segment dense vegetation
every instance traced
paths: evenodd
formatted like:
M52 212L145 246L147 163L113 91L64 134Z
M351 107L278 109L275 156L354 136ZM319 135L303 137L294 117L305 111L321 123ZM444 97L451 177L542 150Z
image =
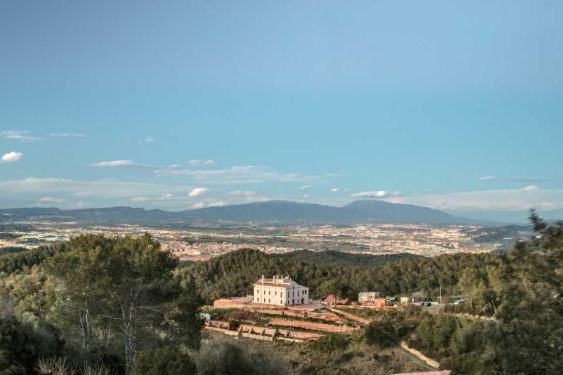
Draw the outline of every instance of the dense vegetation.
M178 274L184 279L193 280L205 301L210 304L216 298L231 296L241 296L251 292L251 286L261 275L288 274L298 282L310 287L313 298L321 298L329 294L356 298L358 292L368 290L380 291L385 295L407 295L417 293L426 298L438 298L441 288L443 293L451 295L469 293L472 297L470 305L472 310L481 312L489 304L482 294L490 289L496 280L494 273L501 265L502 259L497 256L488 254L459 254L428 258L414 257L399 261L383 263L373 266L360 266L357 261L350 266L352 254L346 254L347 264L339 258L332 262L295 260L296 256L290 255L278 256L265 254L257 250L248 249L234 252L200 263L194 263L179 270ZM364 256L357 256L356 260L363 260ZM324 257L321 252L317 257Z
M9 274L19 271L25 268L28 268L41 263L46 259L60 252L68 251L68 243L61 243L55 245L45 246L41 246L37 248L25 251L8 251L0 256L0 275L4 273Z
M25 368L9 370L13 360L0 367L0 373L29 373L41 358L62 355L76 365L90 364L103 367L114 372L132 374L136 372L135 362L137 355L145 350L170 346L192 348L199 348L201 323L198 314L200 301L193 287L174 278L172 273L178 262L168 253L161 251L158 243L147 235L139 238L109 238L102 236L81 236L57 247L40 248L27 254L8 255L9 265L15 264L14 270L21 270L1 280L0 289L3 299L1 326L16 327L8 329L7 342L0 346L0 357L5 357L5 350L18 350L11 359L25 355ZM38 335L40 327L53 327L51 341L64 342L65 346L58 351L46 352L43 347L59 347L46 344ZM11 343L24 341L32 344L22 344L21 351ZM150 366L146 354L140 366ZM177 366L185 366L181 360Z
M331 250L321 251L301 250L298 250L287 253L278 254L279 257L312 264L351 266L370 266L382 264L400 260L418 258L423 260L423 257L408 253L378 255L360 254L342 252Z

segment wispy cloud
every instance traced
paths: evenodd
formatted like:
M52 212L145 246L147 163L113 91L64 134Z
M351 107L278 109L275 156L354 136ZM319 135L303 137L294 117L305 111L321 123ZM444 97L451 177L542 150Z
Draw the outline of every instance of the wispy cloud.
M512 182L528 183L541 182L546 180L545 178L537 177L510 177L505 180Z
M40 199L44 197L53 197L66 200L55 204L61 207L68 208L75 208L80 206L97 207L116 205L125 205L135 202L147 207L177 209L188 208L188 197L186 193L187 189L185 185L132 182L113 180L101 180L85 181L57 178L27 178L18 180L0 181L0 207L20 207L34 205Z
M563 209L563 189L542 189L535 185L531 185L522 188L512 189L479 190L475 191L457 192L438 194L426 194L414 196L390 197L384 199L388 201L398 203L407 203L448 210L480 210L484 211L493 210L515 211L526 210L530 208L535 208L545 210Z
M88 136L86 135L81 133L77 133L65 132L63 133L50 133L49 136L51 137L55 137L74 138L84 138Z
M145 196L135 196L130 198L131 203L140 203L155 202L159 202L169 200L173 198L174 194L170 193L166 193L160 196L153 196L149 197Z
M14 163L20 161L23 157L23 153L14 151L12 151L2 155L1 160L2 163Z
M199 187L191 190L188 194L189 197L192 198L200 196L205 194L209 191L208 190L207 188Z
M235 191L229 192L225 195L230 198L234 199L236 201L253 201L251 202L270 200L267 196L259 194L258 192L250 190L237 190Z
M193 210L194 209L197 209L211 207L216 207L225 206L226 204L227 203L221 200L212 200L210 201L206 201L198 202L192 205Z
M331 189L330 188L330 192L338 192L340 189L336 187Z
M308 185L303 185L299 187L299 189L304 190L309 189L313 187L313 185L307 184Z
M3 138L11 140L15 140L23 142L30 142L39 141L43 139L43 138L30 135L30 132L25 130L10 130L8 131L4 131L0 133L2 137Z
M479 180L484 181L493 181L498 180L510 182L525 183L531 183L545 181L545 178L539 177L524 177L520 176L504 178L498 177L494 175L487 175L489 176L485 176L479 177Z
M521 189L523 191L528 192L532 192L530 193L536 192L540 190L538 186L533 184L528 186L527 186Z
M218 184L247 184L269 182L311 182L319 178L318 177L293 173L286 173L278 171L274 169L249 165L245 166L235 166L223 169L179 169L165 168L156 170L157 175L162 176L186 177L203 183Z
M150 144L151 143L155 143L156 141L156 139L151 136L146 136L140 143Z
M387 191L383 190L378 190L376 191L365 191L351 194L350 196L356 198L360 197L373 198L382 198L387 196Z
M110 161L102 161L90 164L88 166L96 168L147 168L149 169L156 168L151 166L142 164L135 163L131 160L114 160Z
M193 167L199 167L212 166L216 164L215 161L210 159L206 160L193 159L188 161L188 164Z
M64 199L51 197L43 197L38 200L38 204L43 205L51 205L64 203L65 201Z
M496 180L497 178L496 176L492 175L486 175L488 176L483 176L479 177L479 180L483 181L487 181Z

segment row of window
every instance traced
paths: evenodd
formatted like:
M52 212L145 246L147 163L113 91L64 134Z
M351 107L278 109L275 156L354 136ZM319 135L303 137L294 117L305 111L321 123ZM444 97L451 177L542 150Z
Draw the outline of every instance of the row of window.
M261 302L259 297L258 299L257 297L256 302L268 303L272 303L270 299L263 298ZM292 305L296 303L295 299L292 299L291 302ZM280 300L280 305L284 305L283 300ZM288 299L286 304L289 305L289 299ZM301 303L304 303L304 301L305 300L301 299ZM299 304L299 300L298 298L297 303L298 304Z
M297 296L302 296L307 294L307 289L297 290ZM257 289L256 292L256 294L260 294L261 289ZM271 295L271 290L268 290L267 293L269 295ZM292 291L292 296L295 297L295 291ZM278 295L277 291L274 291L274 295L276 296ZM280 292L280 296L284 297L283 296L283 292ZM262 294L266 294L266 291L266 290L262 291L265 292Z

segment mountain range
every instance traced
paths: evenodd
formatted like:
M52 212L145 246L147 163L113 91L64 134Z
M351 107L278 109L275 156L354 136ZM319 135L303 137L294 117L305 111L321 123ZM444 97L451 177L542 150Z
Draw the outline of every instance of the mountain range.
M63 210L56 208L26 208L0 209L0 222L35 219L47 219L57 221L74 221L103 223L156 224L162 224L184 222L252 222L285 223L331 223L335 224L344 223L380 222L399 223L460 224L469 222L464 219L455 217L439 210L413 205L391 203L379 200L361 200L339 207L316 204L300 203L288 201L270 201L215 207L211 207L174 212L155 209L151 210L120 206L116 207Z

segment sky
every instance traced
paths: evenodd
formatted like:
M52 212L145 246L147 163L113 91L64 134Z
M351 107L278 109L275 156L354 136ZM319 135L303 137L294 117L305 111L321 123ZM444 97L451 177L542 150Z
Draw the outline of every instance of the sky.
M278 199L340 206L357 199L381 199L442 209L457 215L495 220L525 221L528 208L535 207L545 218L563 218L563 2L547 0L447 1L212 1L0 1L0 208L31 207L85 208L120 205L176 210Z

